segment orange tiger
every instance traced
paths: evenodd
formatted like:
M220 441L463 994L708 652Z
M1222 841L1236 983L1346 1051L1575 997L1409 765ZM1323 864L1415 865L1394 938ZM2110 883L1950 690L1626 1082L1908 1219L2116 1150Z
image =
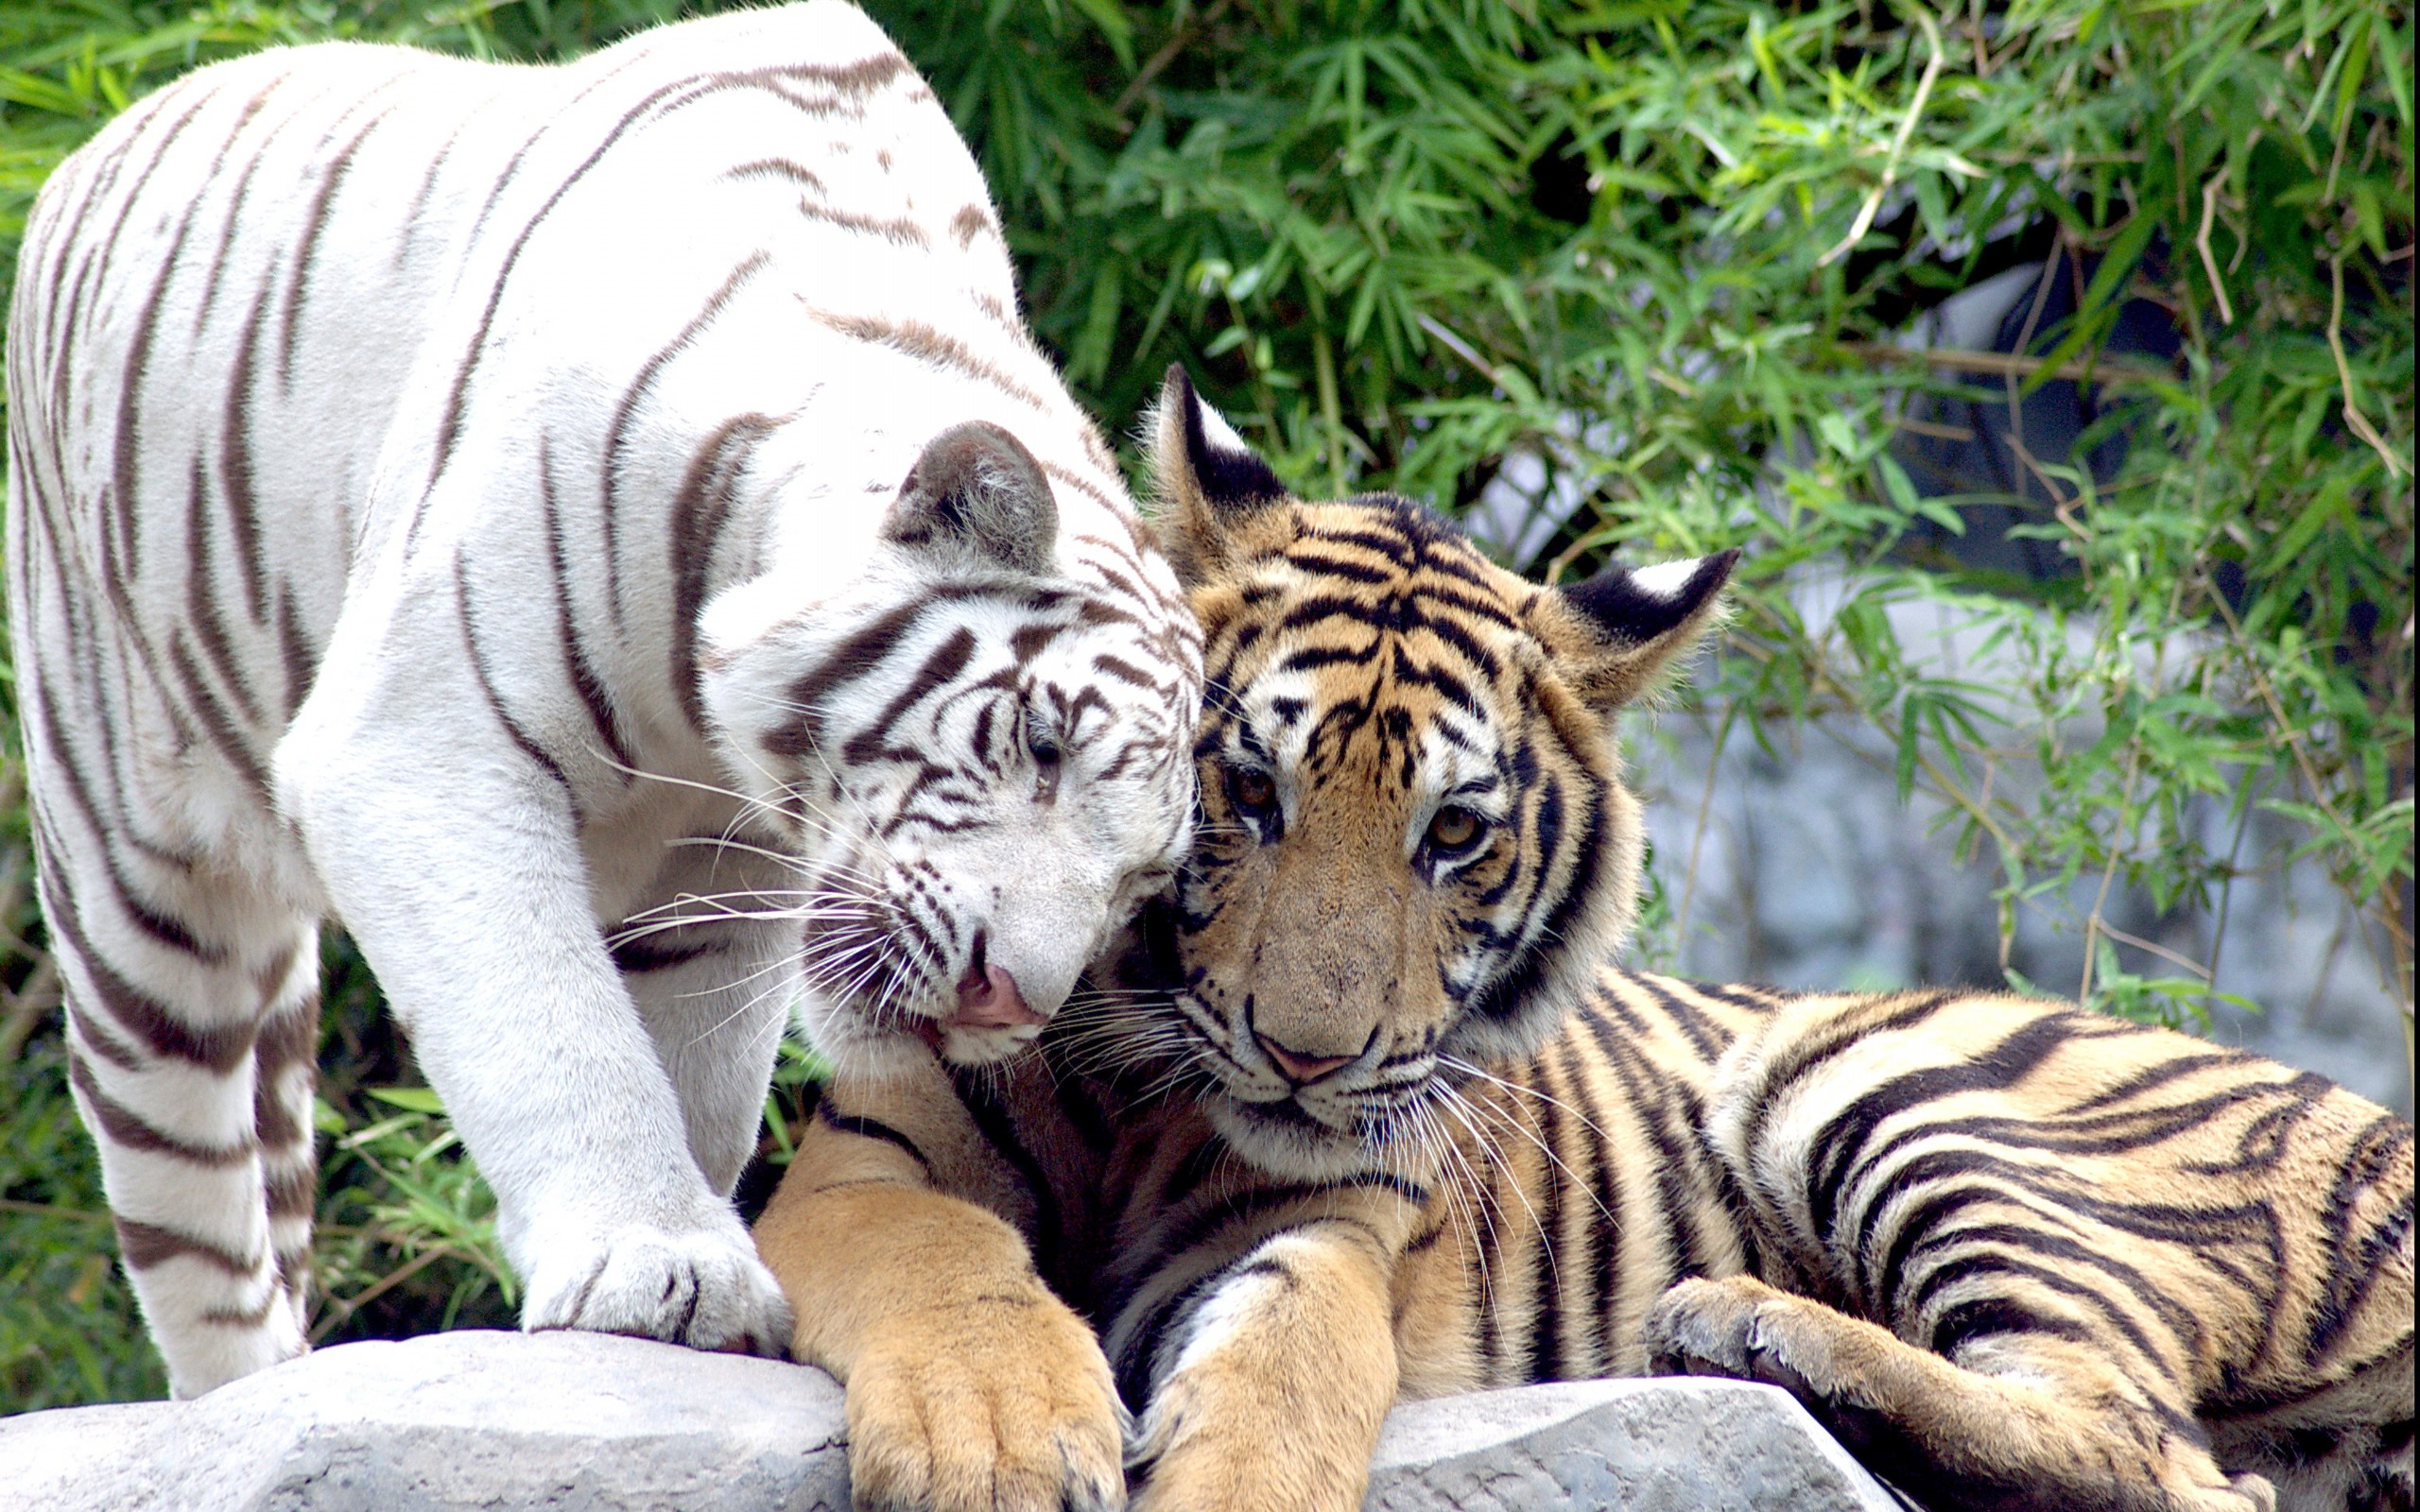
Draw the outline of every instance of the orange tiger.
M1200 815L1183 873L1030 1056L979 1074L926 1063L894 1081L834 1086L756 1237L799 1311L798 1351L848 1382L854 1467L864 1505L959 1509L1115 1504L1097 1486L1071 1495L1058 1445L1101 1432L1129 1409L1137 1503L1157 1512L1343 1512L1359 1504L1378 1424L1395 1400L1531 1382L1685 1370L1769 1383L1789 1391L1876 1473L1943 1512L2408 1511L2412 1505L2412 1127L2310 1074L2066 1005L1975 990L1834 995L1687 983L1614 966L1635 912L1641 832L1611 722L1711 620L1729 555L1542 589L1495 567L1446 523L1399 497L1300 502L1196 398L1174 373L1156 424L1163 531L1206 636ZM1099 1330L1098 1357L1068 1342L1080 1317ZM861 1225L845 1245L827 1215L845 1205Z

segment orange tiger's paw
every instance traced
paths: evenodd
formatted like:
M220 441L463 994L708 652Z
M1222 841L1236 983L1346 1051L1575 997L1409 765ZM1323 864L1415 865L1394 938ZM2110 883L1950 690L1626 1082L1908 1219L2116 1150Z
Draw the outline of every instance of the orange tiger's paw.
M1790 1328L1789 1312L1798 1299L1746 1276L1720 1280L1691 1279L1676 1283L1651 1307L1643 1325L1651 1368L1654 1373L1713 1376L1779 1384L1798 1395L1822 1394L1832 1383L1831 1362L1820 1339L1799 1336L1808 1331ZM1810 1367L1824 1380L1820 1383L1804 1379Z
M1284 1429L1251 1444L1231 1444L1203 1439L1186 1444L1154 1464L1136 1498L1134 1512L1357 1512L1362 1503L1367 1469L1340 1474L1335 1468L1287 1454L1281 1446Z
M1356 1512L1362 1504L1374 1433L1360 1433L1354 1424L1324 1421L1317 1410L1282 1411L1251 1381L1214 1365L1181 1372L1163 1387L1147 1414L1130 1460L1143 1476L1134 1512Z
M2182 1512L2275 1512L2270 1484L2250 1474L2228 1481L2201 1441L2174 1438L2108 1404L2123 1400L2104 1372L2058 1389L2047 1367L2017 1383L1968 1370L1819 1301L1783 1292L1747 1277L1678 1282L1653 1304L1643 1326L1651 1369L1657 1373L1716 1376L1781 1386L1867 1467L1904 1486L1928 1487L1927 1504L1979 1508L2009 1505L2006 1487L2025 1486L2024 1505L2089 1508L2160 1506Z
M853 1501L867 1512L1110 1512L1126 1505L1122 1451L1124 1418L1106 1362L1088 1327L1053 1297L986 1302L913 1333L891 1338L868 1350L851 1369L846 1400Z

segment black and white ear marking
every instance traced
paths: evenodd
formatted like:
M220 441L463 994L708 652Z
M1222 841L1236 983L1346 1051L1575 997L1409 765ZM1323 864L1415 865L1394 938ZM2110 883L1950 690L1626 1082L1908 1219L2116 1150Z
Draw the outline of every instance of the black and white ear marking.
M889 541L961 565L979 565L1041 576L1051 571L1058 522L1055 499L1040 464L1009 430L986 421L967 421L934 437L908 472L884 520L880 534Z
M1566 683L1589 705L1608 713L1650 692L1720 613L1720 593L1741 555L1735 549L1711 556L1637 569L1615 567L1568 589L1547 590L1540 602L1561 606L1546 612L1547 621L1561 621L1564 627L1547 631Z
M1216 409L1202 404L1184 367L1171 364L1165 381L1161 404L1162 424L1167 427L1172 421L1181 426L1182 463L1190 472L1193 488L1204 504L1222 513L1248 512L1253 507L1284 499L1288 494L1284 485Z
M1235 546L1235 537L1252 521L1285 505L1290 497L1284 485L1215 409L1203 404L1181 364L1168 369L1160 400L1149 421L1158 502L1157 524L1172 565L1186 587L1200 587L1224 570Z
M1590 619L1610 641L1642 646L1685 625L1705 608L1727 580L1741 553L1736 548L1717 554L1634 569L1614 565L1587 580L1562 591L1565 600Z

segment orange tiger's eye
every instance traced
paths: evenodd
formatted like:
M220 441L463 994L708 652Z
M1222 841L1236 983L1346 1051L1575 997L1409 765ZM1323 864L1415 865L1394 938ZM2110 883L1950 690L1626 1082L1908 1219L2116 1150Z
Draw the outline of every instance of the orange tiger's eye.
M1431 844L1443 850L1459 850L1472 844L1481 833L1481 822L1476 814L1458 806L1447 806L1437 811L1428 828L1428 837Z
M1239 806L1252 810L1265 810L1273 806L1276 800L1273 782L1266 773L1251 770L1235 772L1230 784L1231 793Z

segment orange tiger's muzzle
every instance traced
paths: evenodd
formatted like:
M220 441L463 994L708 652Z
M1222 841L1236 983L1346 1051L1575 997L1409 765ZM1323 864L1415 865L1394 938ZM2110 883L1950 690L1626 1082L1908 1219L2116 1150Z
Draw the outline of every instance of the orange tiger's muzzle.
M1417 886L1404 855L1396 816L1318 812L1303 812L1286 840L1244 863L1260 876L1232 879L1228 897L1257 899L1256 906L1232 909L1189 952L1219 986L1238 1064L1253 1070L1255 1057L1290 1086L1299 1087L1381 1061L1433 1036L1447 1007L1434 950L1438 910L1427 890Z

